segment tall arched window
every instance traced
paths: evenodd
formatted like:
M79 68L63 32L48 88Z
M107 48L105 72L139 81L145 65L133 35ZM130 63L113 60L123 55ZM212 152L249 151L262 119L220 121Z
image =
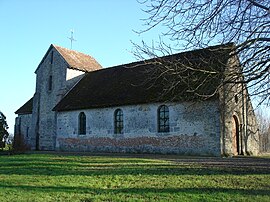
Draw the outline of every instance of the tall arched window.
M169 121L169 108L165 105L161 105L158 109L158 132L170 132Z
M123 134L123 113L121 109L117 109L116 111L115 109L114 116L114 133L117 134Z
M85 135L86 133L86 116L84 112L81 112L79 115L79 122L78 131L80 135Z

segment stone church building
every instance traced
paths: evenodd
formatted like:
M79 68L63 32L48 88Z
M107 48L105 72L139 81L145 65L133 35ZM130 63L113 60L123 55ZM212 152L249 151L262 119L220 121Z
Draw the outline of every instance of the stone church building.
M229 57L231 45L222 45L191 51L166 56L107 68L103 68L93 57L79 52L54 45L51 45L35 71L36 75L36 89L32 98L16 111L15 135L22 137L26 145L33 150L81 151L94 152L162 153L170 153L190 155L210 155L214 156L233 155L256 155L259 151L259 136L254 112L248 94L243 85L222 84L222 80L226 79L231 71L235 71L235 63L239 64L237 56ZM199 67L203 70L193 74L189 71L184 73L179 79L176 74L165 75L159 70L167 65L160 61L165 61L176 71L181 71L181 65L192 65ZM218 70L219 74L212 78L206 78L205 71ZM201 81L197 88L199 93L192 93L189 87ZM170 81L177 81L178 85L172 90L168 90L171 86ZM200 95L213 95L207 99ZM225 51L220 51L223 47Z

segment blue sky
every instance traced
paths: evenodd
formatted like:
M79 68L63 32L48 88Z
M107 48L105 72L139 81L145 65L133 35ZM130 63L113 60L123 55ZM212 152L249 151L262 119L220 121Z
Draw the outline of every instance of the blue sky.
M51 44L55 44L63 47L70 48L70 30L74 28L74 37L77 41L73 43L73 49L93 56L104 67L108 67L134 61L137 60L132 53L133 47L132 42L139 43L143 40L150 42L158 39L158 33L157 29L147 33L139 35L132 30L143 30L143 23L140 19L144 18L145 14L142 10L143 6L135 0L32 0L0 0L0 83L1 87L0 106L0 110L7 116L7 120L10 127L9 131L13 133L13 129L15 116L14 112L33 96L35 89L35 76L34 72L42 58Z

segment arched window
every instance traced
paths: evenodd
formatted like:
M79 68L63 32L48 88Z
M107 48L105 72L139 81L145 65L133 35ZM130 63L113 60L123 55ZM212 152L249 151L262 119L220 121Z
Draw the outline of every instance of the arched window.
M158 132L170 132L169 121L169 108L165 105L163 105L158 108Z
M84 112L81 112L79 115L79 124L78 131L80 135L85 135L86 133L86 116Z
M115 109L114 116L114 133L117 134L123 134L123 113L121 109L117 109L116 111Z

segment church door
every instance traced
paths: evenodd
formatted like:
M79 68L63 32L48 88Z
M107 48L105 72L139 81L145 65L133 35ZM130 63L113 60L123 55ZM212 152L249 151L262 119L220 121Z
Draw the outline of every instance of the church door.
M239 155L240 153L239 135L239 122L237 117L235 116L233 116L232 125L232 144L233 154L235 155Z

